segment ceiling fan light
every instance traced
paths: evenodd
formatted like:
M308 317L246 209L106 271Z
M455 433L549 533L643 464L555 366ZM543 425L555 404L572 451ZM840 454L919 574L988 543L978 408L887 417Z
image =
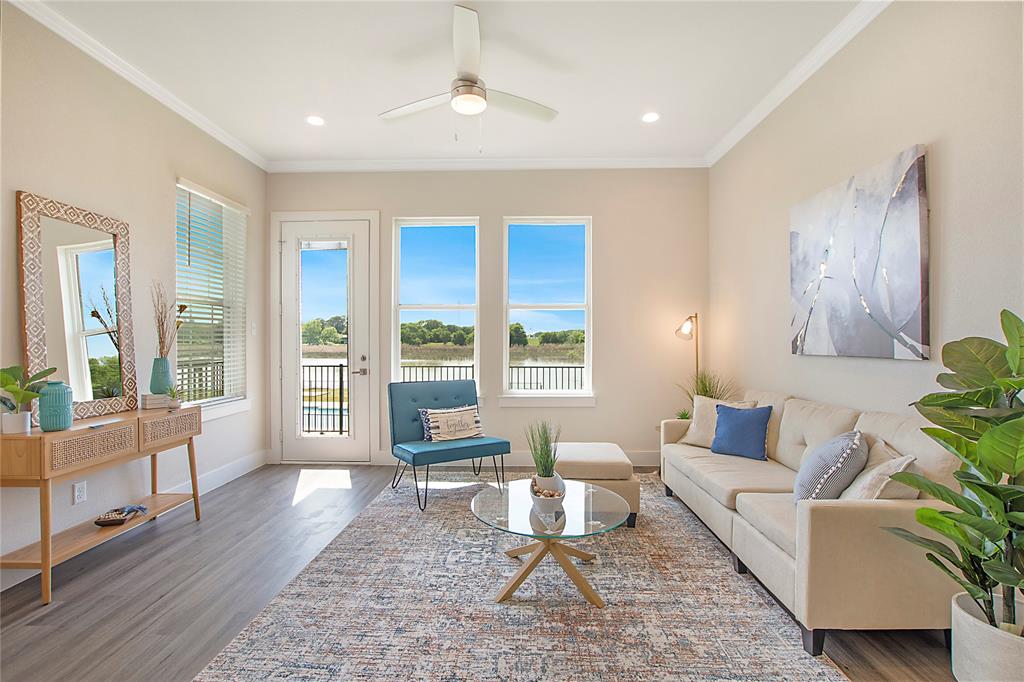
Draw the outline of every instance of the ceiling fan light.
M452 107L458 114L469 116L477 115L483 112L487 106L487 102L485 98L477 94L471 93L466 93L453 96L451 102Z

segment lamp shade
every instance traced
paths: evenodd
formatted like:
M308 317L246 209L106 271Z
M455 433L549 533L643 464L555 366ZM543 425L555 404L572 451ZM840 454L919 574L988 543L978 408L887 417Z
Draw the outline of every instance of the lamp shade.
M692 315L687 318L683 322L675 331L676 336L682 339L689 340L693 339L696 326L696 315Z

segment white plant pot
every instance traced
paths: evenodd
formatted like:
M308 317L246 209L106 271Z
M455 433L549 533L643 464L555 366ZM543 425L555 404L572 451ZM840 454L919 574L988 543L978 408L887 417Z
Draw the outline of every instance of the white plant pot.
M31 412L21 412L13 414L5 412L0 418L0 432L8 434L28 433L31 429Z
M544 477L537 475L534 476L537 486L541 490L554 491L560 491L564 492L565 488L564 482L558 473L556 471L552 477Z
M548 491L560 492L562 494L557 497L539 497L532 494L533 506L538 514L553 514L562 510L566 486L562 478L556 473L551 477L533 476L538 489Z
M1020 679L1024 666L1024 638L991 626L978 606L965 591L952 597L952 673L959 682L990 682L994 680ZM1018 593L1016 603L1017 621L1024 619L1024 599ZM1002 599L997 595L994 606L997 618L1002 614Z

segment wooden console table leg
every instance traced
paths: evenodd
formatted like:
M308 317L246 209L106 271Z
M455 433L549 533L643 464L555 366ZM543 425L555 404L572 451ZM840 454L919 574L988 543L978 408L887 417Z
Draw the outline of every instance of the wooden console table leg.
M158 467L157 454L153 453L150 457L151 461L151 493L155 496L158 492Z
M194 442L194 438L189 438L187 446L194 507L195 517L198 522L201 516L199 498L198 483Z
M52 485L50 479L42 479L39 484L40 518L40 559L41 601L45 604L49 604L51 600L51 578L52 560L51 551L52 547L51 534L51 505Z

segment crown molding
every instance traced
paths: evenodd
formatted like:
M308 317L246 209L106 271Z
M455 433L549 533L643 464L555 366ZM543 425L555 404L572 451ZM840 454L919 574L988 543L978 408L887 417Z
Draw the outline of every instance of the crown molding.
M714 145L705 157L705 163L709 167L715 164L823 66L849 42L865 28L890 5L892 0L861 0L841 22L831 31L778 82L757 105Z
M704 158L657 158L528 158L490 159L483 158L364 160L269 161L266 168L268 173L374 172L433 171L489 171L512 170L567 170L707 168Z
M262 169L267 170L267 160L258 153L173 94L142 71L125 60L43 2L36 0L8 0L11 4L140 89L200 129Z

